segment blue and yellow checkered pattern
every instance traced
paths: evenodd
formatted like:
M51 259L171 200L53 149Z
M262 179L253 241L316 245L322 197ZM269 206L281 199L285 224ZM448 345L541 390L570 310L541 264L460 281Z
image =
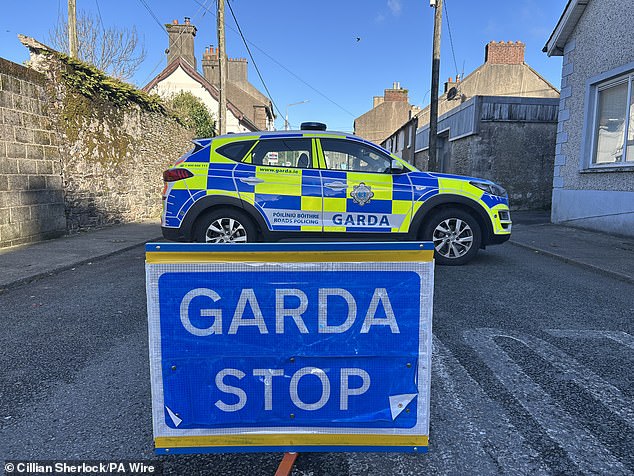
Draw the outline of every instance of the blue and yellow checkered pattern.
M202 197L209 195L237 198L255 207L262 216L270 231L303 232L342 232L407 233L414 217L425 201L437 194L450 193L467 197L478 203L488 212L496 234L509 233L500 222L498 210L508 210L508 199L490 195L472 185L463 177L412 171L402 174L368 173L340 170L327 170L323 152L318 138L299 134L298 137L311 138L311 168L298 168L268 165L258 165L250 163L252 147L242 162L236 162L216 152L218 148L235 140L231 136L214 139L209 148L203 148L184 157L178 166L186 168L195 175L189 178L166 184L163 226L178 228L192 205ZM365 202L357 200L354 195L355 187L366 186L372 193L371 199ZM239 138L257 143L258 136ZM348 137L327 135L343 139Z

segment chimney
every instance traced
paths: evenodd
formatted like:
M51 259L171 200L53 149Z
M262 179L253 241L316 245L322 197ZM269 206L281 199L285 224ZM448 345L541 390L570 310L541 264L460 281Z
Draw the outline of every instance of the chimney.
M523 64L524 62L525 44L519 41L513 42L510 41L506 42L502 41L500 42L490 41L485 47L485 63L494 64Z
M167 60L168 64L178 57L182 57L186 61L196 70L196 59L194 55L194 39L197 30L195 26L191 25L189 17L185 17L185 23L180 25L176 19L170 24L165 24L169 37L169 44L167 52Z
M237 83L238 84L247 82L247 67L248 63L246 58L229 58L227 64L227 80L232 83Z
M373 99L373 108L375 108L384 102L384 97L380 96L374 96Z
M219 56L218 49L214 49L213 45L204 50L202 61L202 65L203 75L207 81L217 87L219 86Z
M459 82L459 76L457 76L455 82L452 77L449 77L447 81L447 82L444 83L444 93L447 93L452 87L456 86Z
M408 90L401 88L400 83L394 81L392 89L384 89L384 102L408 102Z

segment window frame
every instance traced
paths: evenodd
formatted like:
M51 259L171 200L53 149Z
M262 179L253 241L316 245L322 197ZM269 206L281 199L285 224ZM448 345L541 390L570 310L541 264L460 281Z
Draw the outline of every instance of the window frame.
M261 139L257 140L255 144L250 148L243 158L241 162L257 167L272 167L284 169L311 170L316 170L318 167L315 161L314 144L312 138L306 137L286 137L282 138L270 137L272 138ZM256 148L261 144L274 141L287 143L288 142L296 142L300 141L305 142L309 145L308 151L309 161L309 167L299 167L291 165L290 166L277 164L255 164L251 162L245 162L245 159L250 156L251 157ZM299 150L295 151L299 153Z
M585 158L580 164L581 169L589 172L596 171L624 170L634 169L634 158L628 159L627 149L628 135L630 124L634 119L630 109L634 108L634 62L616 69L591 78L587 81L586 98L586 111L583 129L582 146L585 150L581 157ZM599 100L600 92L623 83L627 83L626 114L625 113L624 131L622 140L623 152L621 159L617 162L595 163L597 157L599 109Z
M392 171L392 165L393 157L388 153L386 153L374 146L372 146L368 143L364 142L341 138L327 137L318 138L320 147L324 158L324 168L320 167L321 170L342 172L349 173L362 173L386 175L395 175ZM388 158L389 164L390 172L364 171L345 169L346 170L332 168L328 168L325 158L326 150L323 143L325 141L335 141L343 143L352 144L361 147L365 147L369 149L378 156Z

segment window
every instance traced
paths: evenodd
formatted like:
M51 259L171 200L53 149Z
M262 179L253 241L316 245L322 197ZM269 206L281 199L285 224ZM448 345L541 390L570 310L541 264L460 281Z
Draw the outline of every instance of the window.
M593 129L592 158L592 165L598 166L634 164L634 100L632 92L632 84L634 75L630 75L595 86L595 113Z
M245 161L256 165L300 168L312 168L312 146L311 139L264 139L259 142Z
M219 148L217 152L226 157L232 160L237 161L242 161L248 151L254 143L256 141L243 141L241 142L229 143Z
M343 170L361 172L390 173L391 169L391 158L385 155L380 153L375 149L360 143L334 139L321 139L321 143L325 158L327 168L333 170Z

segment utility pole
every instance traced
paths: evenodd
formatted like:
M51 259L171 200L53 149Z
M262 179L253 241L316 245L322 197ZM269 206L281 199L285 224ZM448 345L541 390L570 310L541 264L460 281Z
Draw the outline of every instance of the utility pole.
M227 61L225 43L225 32L224 9L224 0L218 0L217 20L218 38L219 72L219 111L218 115L219 119L219 135L223 135L227 133L226 124L226 115L227 107L226 88L227 66Z
M438 171L437 144L438 114L438 97L439 83L440 61L440 50L442 19L442 0L430 0L430 6L435 7L435 12L433 36L432 73L431 83L429 143L429 152L428 171Z
M78 41L77 37L76 16L76 0L68 0L68 24L69 46L69 53L72 58L78 58Z

